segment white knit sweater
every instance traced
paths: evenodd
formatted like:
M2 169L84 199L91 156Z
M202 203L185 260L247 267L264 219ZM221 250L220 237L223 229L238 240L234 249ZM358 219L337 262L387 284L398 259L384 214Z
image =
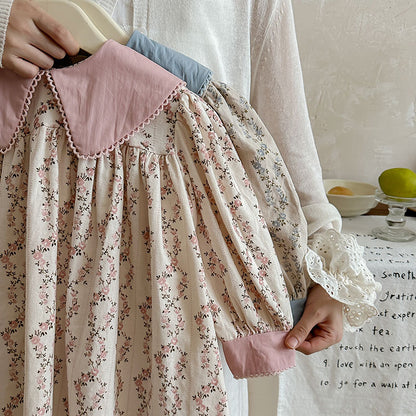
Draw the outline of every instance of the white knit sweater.
M309 226L309 234L323 228L340 227L340 216L332 205L328 204L323 187L321 170L309 122L297 45L291 1L287 0L185 0L96 0L128 33L137 28L151 38L191 57L212 69L215 79L224 81L249 98L275 139L287 165L298 192ZM0 0L0 63L11 5L13 0Z

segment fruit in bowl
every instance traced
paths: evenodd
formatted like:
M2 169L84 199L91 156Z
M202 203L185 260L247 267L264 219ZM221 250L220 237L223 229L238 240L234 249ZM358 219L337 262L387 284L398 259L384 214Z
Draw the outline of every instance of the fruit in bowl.
M377 205L377 201L375 199L375 192L377 188L371 184L361 182L339 179L324 179L324 186L326 194L330 203L335 206L343 217L349 217L361 215L366 213Z
M336 186L332 188L326 193L333 195L344 195L353 196L354 194L351 189L348 188L343 186Z
M405 168L392 168L386 170L381 173L378 179L379 184L381 189L386 195L391 196L403 198L416 198L416 173L409 169Z

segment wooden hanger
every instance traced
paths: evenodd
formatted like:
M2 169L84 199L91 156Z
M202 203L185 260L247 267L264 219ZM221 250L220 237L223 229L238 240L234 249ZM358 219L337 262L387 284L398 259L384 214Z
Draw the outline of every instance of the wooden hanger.
M78 5L67 0L37 0L37 3L49 14L69 30L78 42L81 48L90 54L94 53L108 40L96 26L89 17Z
M97 4L89 0L70 0L79 6L88 16L101 33L108 39L112 39L122 44L127 44L129 37L119 26L105 10Z

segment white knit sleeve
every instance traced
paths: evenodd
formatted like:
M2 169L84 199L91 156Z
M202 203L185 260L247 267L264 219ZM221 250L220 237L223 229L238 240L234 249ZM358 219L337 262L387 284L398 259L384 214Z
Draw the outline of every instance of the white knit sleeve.
M337 210L328 202L323 185L322 172L313 136L307 107L291 2L290 0L255 0L253 12L253 20L251 33L252 43L251 55L252 67L251 102L275 140L289 171L299 196L308 224L309 229L315 232L322 227L340 229L341 218Z
M2 60L6 35L7 28L10 14L11 7L13 2L13 0L0 0L0 69L2 66Z
M358 327L377 314L374 304L380 287L367 267L363 255L363 250L358 244L355 237L340 233L342 223L340 215L336 208L328 202L323 185L321 168L313 136L307 108L293 16L291 0L256 0L253 11L252 38L252 72L251 101L275 140L288 169L299 196L303 212L308 223L308 252L305 257L306 266L309 276L315 283L319 284L334 298L344 304L344 326L346 330Z

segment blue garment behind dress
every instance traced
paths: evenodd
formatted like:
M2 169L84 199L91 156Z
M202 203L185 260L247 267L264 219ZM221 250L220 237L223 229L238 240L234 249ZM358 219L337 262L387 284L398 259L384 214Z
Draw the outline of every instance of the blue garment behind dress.
M143 55L186 82L188 89L201 96L204 92L212 76L212 71L194 60L182 54L156 42L136 30L133 33L126 46L131 48Z

